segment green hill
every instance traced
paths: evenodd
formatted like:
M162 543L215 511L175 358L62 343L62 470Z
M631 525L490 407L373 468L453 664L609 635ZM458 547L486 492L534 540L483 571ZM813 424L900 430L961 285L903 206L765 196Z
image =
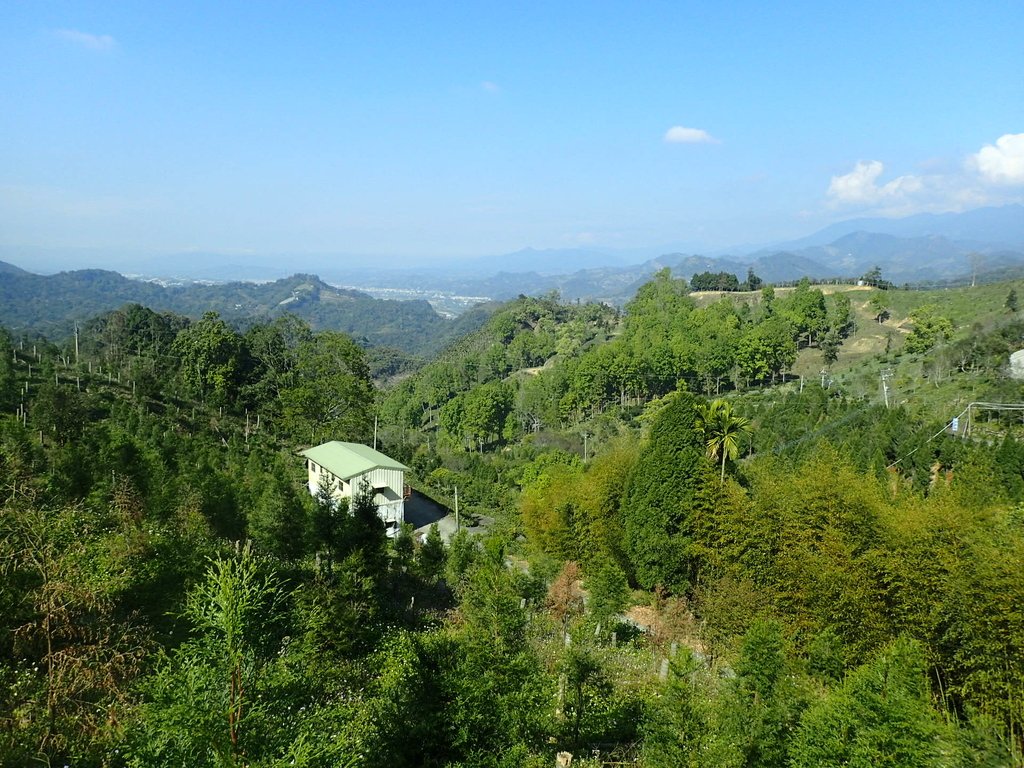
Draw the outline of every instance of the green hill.
M118 273L104 270L79 270L46 276L29 273L9 265L3 265L0 286L0 324L15 332L41 333L53 339L70 335L75 323L133 302L160 311L169 311L197 318L207 311L215 311L235 325L292 313L307 321L313 328L344 331L367 344L393 346L411 354L434 351L456 335L472 329L473 323L485 320L478 312L458 323L440 317L426 301L401 301L373 298L361 292L331 287L313 275L298 275L268 283L237 282L211 285L194 284L182 287L170 287L126 278Z

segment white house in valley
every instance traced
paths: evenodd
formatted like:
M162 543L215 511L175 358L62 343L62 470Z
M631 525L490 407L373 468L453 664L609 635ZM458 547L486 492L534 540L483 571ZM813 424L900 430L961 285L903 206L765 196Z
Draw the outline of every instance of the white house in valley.
M378 514L388 527L388 536L394 536L404 522L404 501L407 496L407 488L404 482L404 475L408 468L399 462L370 447L360 444L337 441L331 441L299 452L306 459L309 492L315 497L318 493L322 482L326 482L334 498L352 500L365 483L372 491Z

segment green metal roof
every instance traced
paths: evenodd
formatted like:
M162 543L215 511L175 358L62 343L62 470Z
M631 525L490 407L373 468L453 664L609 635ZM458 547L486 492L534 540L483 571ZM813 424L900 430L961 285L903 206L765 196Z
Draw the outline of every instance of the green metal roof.
M332 441L299 452L341 479L346 480L377 468L408 471L406 466L370 447L360 444L337 441Z

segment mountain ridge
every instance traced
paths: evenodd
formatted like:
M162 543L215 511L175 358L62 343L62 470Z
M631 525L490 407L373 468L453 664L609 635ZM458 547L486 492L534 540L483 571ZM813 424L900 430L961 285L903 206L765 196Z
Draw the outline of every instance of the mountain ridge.
M444 341L447 332L454 324L437 314L426 300L402 301L374 298L360 291L330 286L317 276L299 273L276 281L261 283L237 281L220 284L196 284L169 287L128 277L111 270L90 269L65 271L52 275L38 275L0 261L0 323L15 332L43 332L53 338L69 334L75 322L136 302L159 312L171 312L197 318L208 311L216 311L227 320L240 323L292 313L307 321L313 328L344 331L367 344L394 346L411 353L423 352Z

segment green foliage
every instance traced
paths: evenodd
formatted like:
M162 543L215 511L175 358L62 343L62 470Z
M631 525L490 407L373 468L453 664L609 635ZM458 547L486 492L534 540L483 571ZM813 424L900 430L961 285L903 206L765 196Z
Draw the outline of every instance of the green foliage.
M330 439L365 441L371 435L372 425L371 410L374 398L369 372L362 349L349 337L340 333L326 331L304 338L295 349L293 375L288 377L288 383L280 388L277 403L283 414L290 432L305 439L308 434L313 444Z
M691 511L694 497L704 480L705 452L696 421L696 400L689 393L679 392L653 421L647 442L630 477L623 500L622 514L628 554L637 583L646 588L662 585L674 591L683 591L692 583L693 569L689 557L692 540Z
M836 293L831 298L831 306L828 313L828 327L836 336L841 338L847 336L853 328L855 319L850 296L846 293Z
M16 384L13 361L14 351L10 336L5 329L0 328L0 409L6 411L13 408L16 396Z
M736 363L740 376L748 382L762 382L770 379L774 381L777 376L792 366L796 359L797 347L794 337L796 332L794 326L781 316L771 316L763 322L749 327L739 340L736 351Z
M915 353L927 352L937 344L947 340L952 336L953 328L951 321L946 317L937 314L938 307L931 305L923 305L914 311L909 317L915 325L906 340L905 347L908 352Z
M630 592L626 574L616 562L606 556L596 558L587 564L584 585L589 593L589 611L594 620L607 626L612 619L627 607L630 596Z
M416 565L422 577L429 582L435 583L444 573L447 556L437 523L431 525L421 547L417 554Z
M810 673L829 683L834 683L841 680L846 669L845 656L842 638L831 628L826 628L815 636L808 646L807 651L807 668Z
M721 480L724 484L726 460L735 460L739 453L742 437L750 432L750 419L735 414L730 403L724 400L717 399L708 404L697 406L697 414L695 426L704 441L708 458L716 461L720 459L721 467Z
M571 646L562 660L561 673L564 683L564 714L566 721L566 740L575 749L583 740L592 741L599 733L594 733L594 724L590 722L594 717L594 711L599 709L611 692L612 686L596 656L589 650L580 646Z
M455 722L454 744L468 756L479 755L488 750L505 750L511 745L522 744L536 748L545 730L547 716L541 702L550 701L552 686L526 642L526 613L519 607L525 592L514 573L505 569L503 563L484 558L469 571L461 596L462 626L458 635L462 649L456 701L449 711Z
M502 382L493 382L476 387L465 394L456 397L441 409L440 420L445 432L457 444L466 439L472 445L482 446L494 442L502 442L514 436L514 421L510 421L512 410L513 391Z
M1004 305L1010 312L1015 313L1018 311L1019 307L1018 297L1015 289L1011 288L1007 295Z
M571 559L580 557L580 535L584 526L578 498L578 489L582 484L583 470L577 465L552 464L525 489L521 498L521 511L525 528L531 538L543 551L564 558Z
M713 273L706 271L705 272L693 275L690 281L690 288L695 291L736 291L740 290L740 284L736 275L725 272Z
M727 745L723 752L732 754L726 763L782 768L788 764L787 753L790 737L800 719L804 698L796 683L796 679L789 669L781 627L777 622L758 619L744 635L735 670L737 675L724 694L719 715L719 739Z
M476 542L465 529L460 529L451 539L449 543L446 561L445 578L451 586L460 586L464 581L472 565L478 558L479 552Z
M713 659L732 656L738 649L737 644L754 622L765 619L771 612L772 607L768 594L759 588L750 578L737 577L727 574L705 585L696 592L697 603L702 620L701 637L706 653Z
M60 444L76 440L81 436L86 423L86 407L84 398L75 390L66 385L57 385L49 380L39 388L33 399L32 412L34 424L47 435Z
M703 768L714 754L713 710L709 689L702 684L701 669L688 650L682 649L670 663L668 683L654 703L651 714L644 726L643 752L646 766L678 766L682 768Z
M195 396L214 405L226 405L233 404L238 395L245 363L241 336L227 325L216 312L206 312L200 321L178 333L173 346L173 351L181 360L181 375L185 384Z
M337 676L339 667L343 667L346 660L371 651L380 638L380 574L371 573L361 553L352 553L339 563L337 568L326 574L319 574L309 583L305 584L295 599L294 624L298 641L294 650L301 664L308 668L311 679L330 679Z
M266 478L266 483L248 513L248 533L259 549L287 561L296 561L307 552L309 538L307 509L300 500L294 488L285 482L283 468L277 467L281 474L274 473Z
M819 347L822 352L822 361L827 369L838 360L840 341L836 331L829 329L821 338L819 342Z
M396 566L402 569L406 569L411 565L415 551L415 545L413 535L413 527L411 523L403 523L399 528L395 537L392 542L392 550Z
M793 471L773 462L758 465L752 475L754 505L745 521L735 520L722 536L731 538L748 571L776 597L781 613L795 626L813 636L830 625L849 643L851 651L875 648L889 629L879 584L875 578L869 553L881 536L880 522L885 508L876 482L854 473L837 453L825 448Z
M948 729L930 704L923 649L913 641L900 639L850 675L846 680L806 713L795 736L791 751L793 766L930 766L943 764L950 750Z
M881 325L888 314L886 299L882 293L873 293L869 301L869 305L876 321Z
M806 337L807 343L812 344L827 327L828 315L824 296L820 289L811 288L809 280L805 278L799 282L794 292L781 303L780 313L789 320L798 335Z
M213 561L205 579L189 594L187 613L197 636L163 657L144 688L145 700L129 728L126 753L128 765L181 764L204 766L295 764L312 766L355 765L367 730L351 707L342 702L316 701L303 692L307 684L290 664L292 655L287 638L282 639L278 623L283 617L284 585L264 561L257 559L246 545L232 557ZM317 738L318 729L330 725L333 739Z
M378 514L373 489L364 483L364 487L358 489L353 498L350 514L345 520L342 537L342 543L338 553L339 559L357 553L362 559L371 577L379 580L387 567L387 539L385 533L385 524Z

